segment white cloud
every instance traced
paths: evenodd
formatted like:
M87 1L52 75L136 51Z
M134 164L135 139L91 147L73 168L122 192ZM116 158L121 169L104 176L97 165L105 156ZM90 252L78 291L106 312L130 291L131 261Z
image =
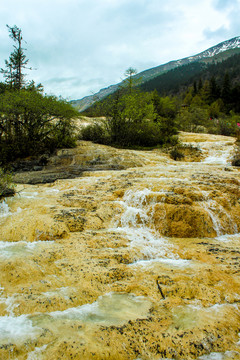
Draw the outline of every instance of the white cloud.
M204 0L197 2L190 0L126 0L8 0L1 3L0 24L0 39L1 43L0 54L0 67L4 67L4 59L7 59L12 48L12 44L4 24L17 25L22 29L24 38L27 42L27 55L30 60L30 65L38 69L29 75L37 82L42 82L46 91L69 98L80 98L107 86L120 81L125 70L131 65L141 71L168 61L195 54L205 49L229 38L240 35L239 21L237 16L239 8L239 0Z

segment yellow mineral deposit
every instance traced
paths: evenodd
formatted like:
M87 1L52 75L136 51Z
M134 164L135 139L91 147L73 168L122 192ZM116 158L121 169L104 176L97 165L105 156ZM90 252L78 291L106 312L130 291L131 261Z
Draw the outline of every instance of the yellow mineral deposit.
M128 360L192 359L215 360L240 359L240 313L239 309L240 295L240 245L240 170L229 165L229 160L234 151L234 138L213 135L181 133L181 141L201 150L201 155L191 157L191 152L181 161L176 162L160 150L142 151L119 150L83 142L71 154L62 152L61 166L98 165L94 171L84 171L78 178L58 180L51 184L39 185L18 184L17 188L18 194L13 198L3 201L0 206L0 359L29 360L89 359ZM59 159L54 158L51 165L57 167ZM106 163L111 170L106 170Z

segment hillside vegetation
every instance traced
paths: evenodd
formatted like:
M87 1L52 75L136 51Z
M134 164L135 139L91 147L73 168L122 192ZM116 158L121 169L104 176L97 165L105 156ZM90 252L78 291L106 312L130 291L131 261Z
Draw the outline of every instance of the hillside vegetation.
M177 131L203 132L224 135L230 135L235 136L240 126L240 54L235 54L222 61L219 53L217 63L199 62L194 62L187 65L180 66L143 83L136 82L133 76L130 81L129 76L118 91L103 100L96 103L83 113L88 116L104 116L108 119L104 125L97 124L83 131L83 138L102 143L115 144L126 146L134 145L145 146L155 146L175 142ZM126 84L131 81L131 92ZM125 127L125 131L121 131Z
M123 86L119 88L116 92L103 101L98 103L90 110L86 113L91 116L105 116L106 120L88 126L82 130L82 139L110 145L129 147L151 147L168 143L172 144L176 142L176 138L177 130L175 122L177 111L177 104L175 100L168 97L160 98L157 92L149 93L140 91L133 77L135 70L131 68L126 71L126 79Z

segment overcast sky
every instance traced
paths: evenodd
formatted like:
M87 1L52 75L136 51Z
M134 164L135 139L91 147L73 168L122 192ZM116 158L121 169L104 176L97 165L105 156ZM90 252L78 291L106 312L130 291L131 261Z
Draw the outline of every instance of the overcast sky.
M130 67L136 68L138 72L157 66L170 61L196 54L223 41L240 35L240 0L99 0L0 0L0 67L4 67L4 60L8 59L13 47L13 42L9 37L6 25L12 26L16 25L22 29L29 65L34 68L28 78L43 84L46 93L64 97L68 100L81 98L122 80L125 70Z

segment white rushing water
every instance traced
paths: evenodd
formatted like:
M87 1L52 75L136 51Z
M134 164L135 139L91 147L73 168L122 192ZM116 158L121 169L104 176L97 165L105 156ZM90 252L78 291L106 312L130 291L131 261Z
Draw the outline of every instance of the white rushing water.
M125 293L114 293L112 292L99 297L96 302L93 303L71 308L61 311L56 311L48 313L40 314L13 316L15 315L0 316L0 341L2 344L11 341L15 341L19 342L34 338L39 335L47 328L51 327L54 322L59 329L64 328L65 321L78 321L81 323L93 323L99 325L111 326L112 325L119 326L124 324L131 320L146 318L152 305L149 299L142 296L137 296L133 294Z
M31 351L29 354L28 352L27 360L42 360L43 358L42 356L48 345L44 345L41 347L36 347L34 351Z
M5 201L1 201L3 202L0 202L0 219L2 216L2 218L10 215L11 213L10 209L8 205Z
M0 220L5 220L3 219L9 216L13 216L12 215L20 213L22 210L19 206L15 212L10 211L12 210L11 209L6 201L2 200L4 201L0 202Z
M53 241L40 241L30 242L24 241L14 242L0 241L0 259L3 258L8 258L24 256L34 253L34 252L38 247L42 245L47 246L48 244L52 244L55 242Z
M0 343L21 342L35 338L43 333L44 329L50 329L54 322L58 328L64 329L66 321L78 321L85 324L93 324L107 326L119 326L124 324L128 321L147 317L152 304L147 298L127 293L116 293L112 292L99 297L95 302L71 308L61 311L54 311L43 314L39 314L14 316L14 310L17 306L14 296L4 296L4 289L0 287L0 303L5 305L7 315L0 317ZM129 241L129 250L135 254L135 260L128 266L137 267L155 267L157 263L164 264L172 268L179 268L192 266L192 262L178 257L177 248L171 244L169 239L162 237L151 227L154 202L154 196L164 196L166 192L154 192L147 188L141 190L130 190L125 193L123 200L118 202L123 208L122 216L111 230L124 234ZM208 308L203 308L200 303L183 306L173 308L172 316L174 325L184 329L195 327L199 321L206 321L211 318L216 319L220 316L225 316L225 309L235 305L223 304L217 304ZM42 243L48 243L38 241L31 243L23 241L17 243L0 241L0 260L13 258L17 256L24 256L34 253ZM223 235L223 230L218 215L223 213L228 218L226 211L218 205L216 201L209 200L207 192L201 204L208 213L211 219L219 241L225 242L239 239L239 235ZM222 150L220 146L212 150L204 161L205 164L228 165L231 150L229 146ZM238 352L228 351L226 352L213 353L199 357L199 360L231 360ZM60 295L68 301L71 291L70 287L61 287L40 294L49 298ZM36 348L27 355L27 360L41 360L47 345ZM0 205L0 219L13 215L8 204L4 200ZM33 199L39 196L38 192L31 192L23 191L21 196L27 199ZM60 191L53 188L45 191L51 195ZM176 178L172 181L189 182L188 178ZM164 177L160 180L166 182L170 179ZM232 224L235 228L237 232L237 224ZM188 164L181 168L193 166ZM233 221L229 216L229 222Z
M123 201L119 201L124 210L120 220L116 223L116 227L112 230L122 233L129 239L130 243L129 242L130 249L137 251L138 255L132 266L150 266L156 264L157 262L176 267L190 266L191 262L180 258L177 254L173 252L174 248L166 238L159 236L155 230L150 228L151 218L151 208L155 203L154 196L165 195L164 191L160 192L153 192L146 188L138 191L128 190L124 196ZM149 204L147 198L150 194L153 199Z
M224 165L226 166L231 164L231 157L233 153L234 149L234 144L232 143L225 142L221 141L217 141L213 143L212 142L210 148L208 143L206 142L198 143L198 145L202 151L204 153L202 154L207 153L207 157L203 160L203 163L207 164L220 165Z
M234 351L227 351L225 352L213 352L208 355L205 355L198 358L198 360L230 360L239 359L240 357L240 352Z
M116 293L110 293L99 297L97 301L93 303L67 309L63 311L57 311L49 313L52 318L64 320L79 320L86 323L92 323L104 325L122 325L127 322L127 321L146 317L151 306L151 302L147 299L142 296L135 296L134 294Z
M10 296L4 296L4 288L0 287L0 304L4 304L6 308L5 309L5 310L10 317L14 317L14 309L18 307L18 304L15 303L15 297L14 295ZM3 318L5 318L4 316Z
M41 329L33 325L32 321L29 319L28 315L21 315L17 317L9 315L10 316L0 316L0 339L1 343L8 343L9 341L16 342L20 341L24 341L28 339L32 339L36 337L40 333Z

